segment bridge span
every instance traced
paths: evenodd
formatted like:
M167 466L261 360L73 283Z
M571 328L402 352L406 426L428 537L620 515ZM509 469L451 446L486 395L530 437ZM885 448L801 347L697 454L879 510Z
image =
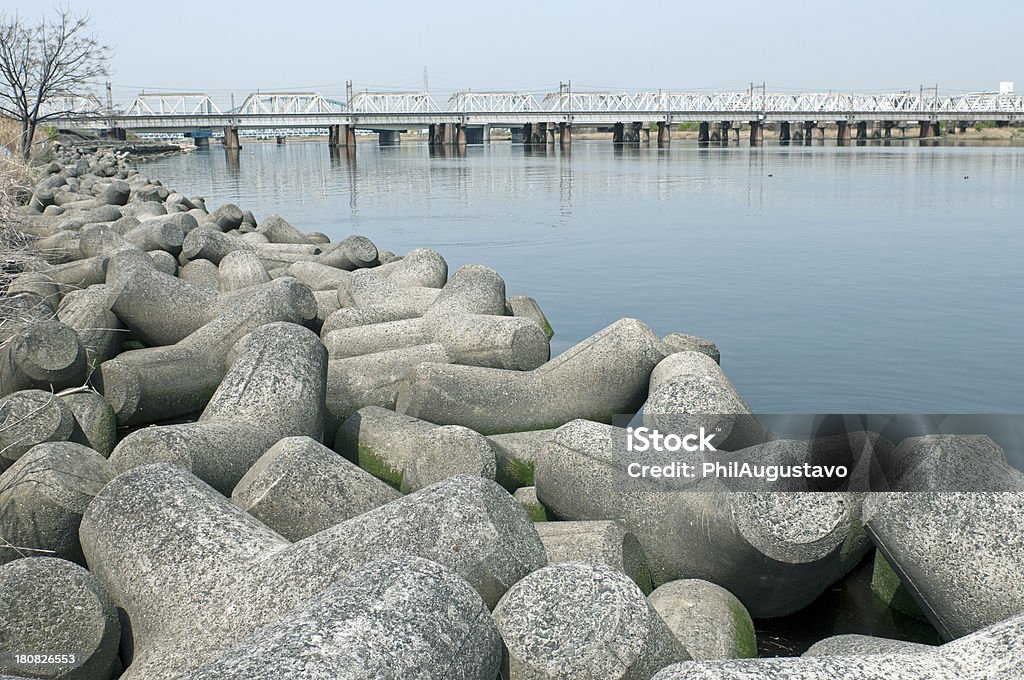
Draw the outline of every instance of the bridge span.
M776 93L752 88L746 91L713 93L637 92L575 92L565 85L559 91L538 95L528 92L456 92L441 106L426 92L348 92L346 102L309 92L258 92L248 95L240 106L223 112L205 93L141 94L126 108L103 107L97 98L85 98L58 104L69 113L58 121L59 125L111 130L117 136L127 131L193 134L200 143L215 129L223 129L226 146L239 146L239 130L270 130L311 129L326 130L331 147L355 144L355 130L374 130L385 141L397 141L401 131L427 128L432 144L456 144L489 142L491 128L511 128L526 143L571 142L573 126L610 128L616 142L635 142L648 137L656 126L658 143L669 144L673 125L696 122L700 141L718 141L747 127L751 143L761 143L765 126L777 126L781 141L823 137L826 129L834 129L837 141L891 136L894 129L905 136L907 128L915 126L920 137L938 136L940 121L949 121L954 131L981 120L1005 124L1024 121L1024 95L989 92L947 95L927 91L874 94L840 93Z

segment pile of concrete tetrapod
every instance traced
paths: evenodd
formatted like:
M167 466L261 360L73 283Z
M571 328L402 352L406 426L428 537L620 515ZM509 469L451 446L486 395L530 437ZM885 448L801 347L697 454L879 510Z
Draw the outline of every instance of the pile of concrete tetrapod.
M359 235L333 242L322 233L304 233L276 215L261 220L232 204L209 210L203 199L170 190L110 153L64 150L44 168L18 219L43 261L16 275L0 299L0 677L123 678L874 678L1014 677L1024 665L1024 483L995 442L985 436L933 435L894 442L874 432L857 432L811 441L783 440L758 423L719 365L719 350L708 340L677 333L661 338L640 320L622 318L557 356L550 357L551 328L534 298L508 295L499 273L474 264L450 273L442 254L422 247L399 257ZM923 618L948 642L940 646L854 635L825 638L800 657L758 659L754 620L791 615L809 605L865 560L875 559L875 591L892 609ZM750 480L635 478L624 472L622 415L666 432L714 431L718 450L685 453L693 464L727 458L769 465L838 460L851 471L844 481L824 488L810 479Z

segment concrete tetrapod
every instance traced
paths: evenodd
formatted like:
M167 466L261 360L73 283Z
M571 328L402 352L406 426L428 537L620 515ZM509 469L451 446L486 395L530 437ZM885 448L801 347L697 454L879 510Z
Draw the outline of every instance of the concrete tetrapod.
M739 600L725 589L707 581L689 579L669 582L658 587L648 596L648 600L666 623L680 643L694 660L749 658L757 657L757 648L754 624L747 610Z
M449 570L433 562L415 557L401 557L376 561L344 577L297 610L187 675L190 680L235 678L239 680L311 677L356 680L367 678L461 678L467 680L493 680L500 669L501 641L489 612L479 595L462 579ZM309 640L322 640L320 644L309 644Z
M343 422L336 435L335 446L337 451L377 477L406 493L426 487L447 478L462 474L470 474L492 479L495 475L495 457L493 448L486 438L470 429L458 426L440 426L376 406L369 406L361 409Z
M756 419L716 361L705 353L696 351L683 351L671 354L657 365L651 375L649 395L644 407L644 425L653 430L681 435L699 432L701 428L708 432L716 432L715 446L720 450L734 451L766 442L774 438Z
M123 679L177 677L251 638L254 632L300 609L307 601L331 587L341 577L378 559L401 556L419 556L450 568L474 587L488 606L493 606L512 584L544 564L543 546L522 509L495 482L471 477L456 477L362 514L292 545L183 469L163 464L141 467L117 476L88 508L80 532L89 566L117 605L125 609L131 622L135 656Z
M240 338L264 324L282 321L304 324L316 316L315 301L307 288L289 277L245 289L239 297L229 300L223 315L207 323L174 345L141 349L125 352L101 365L95 381L111 405L121 425L145 424L197 412L204 408L226 374L228 352Z
M536 369L525 372L449 364L424 364L417 367L402 385L396 404L397 411L436 423L464 425L485 435L557 427L578 417L610 422L616 414L634 413L643 401L652 369L663 357L659 339L647 325L634 319L622 319Z
M114 467L105 458L86 446L69 442L52 442L36 445L0 475L0 564L24 557L47 556L58 557L84 564L78 533L79 523L88 503L115 475Z
M375 268L375 272L387 278L396 285L402 287L417 287L442 288L448 280L448 265L442 255L436 251L426 248L417 248L410 251L402 258Z
M562 521L537 523L536 528L546 551L549 564L579 561L600 564L616 569L628 576L647 594L652 590L650 571L638 539L615 521Z
M1024 492L957 493L915 492L869 494L864 509L867 529L874 543L940 634L947 640L960 637L1007 618L1024 612L1024 594L1020 585L1024 576L1024 503Z
M0 677L9 672L16 677L57 678L64 680L109 680L118 668L119 622L113 604L92 575L83 568L65 560L47 557L35 557L28 559L20 559L0 566L0 629ZM24 654L49 660L38 663L18 663L15 654Z
M291 541L297 541L401 497L399 492L313 439L306 437L285 437L270 448L242 478L232 491L231 501Z
M819 492L795 493L807 488L792 480L780 480L780 486L750 485L758 491L746 491L740 484L731 489L717 481L635 478L628 474L628 464L646 454L626 453L626 431L603 424L579 420L561 427L535 463L534 475L539 498L551 515L564 520L617 520L638 537L650 565L654 586L678 579L703 579L726 588L740 599L754 617L784 616L806 606L857 563L869 547L860 522L860 495ZM793 465L802 463L807 443L779 440L735 454L743 460L759 464Z
M57 319L76 332L85 350L87 371L90 374L102 363L119 353L124 329L116 315L110 309L115 296L114 289L104 284L98 284L82 290L71 291L64 296L57 310Z
M653 680L852 680L892 680L896 678L913 678L917 680L949 680L953 678L977 678L996 679L1020 677L1020 670L1024 665L1024 615L1019 615L927 652L905 649L900 653L873 653L858 655L836 655L718 661L686 662L667 667L655 675Z
M217 299L216 292L159 271L152 266L135 265L128 269L120 280L119 293L110 307L119 319L149 346L171 345L188 336L209 320L207 314ZM108 268L108 284L112 273Z
M276 322L260 326L237 342L234 350L236 357L196 423L143 428L128 435L115 447L110 460L120 472L160 460L172 462L190 471L227 496L243 476L270 447L286 436L308 436L318 440L323 438L326 353L316 335L306 328L287 322Z
M535 571L511 587L494 609L494 618L507 650L502 676L508 680L577 678L648 679L659 669L689 657L638 587L625 574L606 566L576 561L552 565Z
M39 390L25 390L8 395L0 401L0 472L5 470L37 444L55 441L73 441L84 443L85 439L72 410L62 399L51 392Z
M22 390L35 389L58 391L65 388L83 386L87 375L87 353L77 333L56 319L31 323L22 327L9 341L0 348L0 397Z

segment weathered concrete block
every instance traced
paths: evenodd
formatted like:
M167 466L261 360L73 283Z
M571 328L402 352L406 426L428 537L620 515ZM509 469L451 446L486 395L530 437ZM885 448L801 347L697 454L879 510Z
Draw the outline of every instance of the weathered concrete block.
M460 268L445 285L425 313L426 322L436 325L445 325L450 316L481 315L503 316L505 312L505 283L501 276L494 270L481 265L467 265Z
M184 470L164 463L130 470L114 479L88 508L80 533L90 568L118 606L125 609L132 623L135 655L123 679L179 676L254 636L254 632L295 611L349 573L382 558L402 556L422 557L450 568L468 582L491 607L512 584L544 564L543 548L527 516L511 497L493 482L473 477L454 478L355 517L292 545Z
M661 339L666 347L667 353L671 354L689 351L694 351L702 353L713 359L716 363L720 364L720 353L714 342L701 337L682 333L672 333Z
M61 398L48 391L36 390L26 390L10 394L0 401L0 472L6 469L39 443L71 440L83 442L83 435L77 425L73 412Z
M530 319L536 322L544 331L549 340L554 336L554 332L548 320L535 299L528 296L518 295L508 297L506 301L508 314L517 317Z
M234 488L231 495L232 502L291 541L297 541L331 527L345 520L400 498L400 493L310 437L286 437L275 444L251 467Z
M324 290L337 291L338 287L343 284L350 275L348 271L310 261L306 260L292 263L288 268L289 274L310 287L314 291Z
M252 286L270 282L271 278L259 257L254 252L244 251L235 251L225 256L221 261L218 267L218 286L220 293L229 292Z
M341 424L335 442L335 449L375 476L408 493L460 474L470 474L493 479L495 472L494 451L485 437L467 428L456 426L439 426L375 406L368 406L359 410Z
M116 431L117 421L112 408L102 395L90 390L86 390L65 394L59 398L71 409L83 437L82 442L105 457L109 457L116 443L117 435Z
M750 410L716 362L704 352L685 351L672 354L659 363L651 375L649 396L644 406L644 426L665 433L694 433L703 428L708 432L717 432L715 445L719 450L734 451L766 442L774 438L751 414Z
M1019 539L1024 533L1024 495L1020 491L997 493L951 493L917 492L869 494L864 509L867 529L874 543L941 635L947 639L959 638L997 622L1024 612L1024 591L1019 587L1024 575L1024 543Z
M123 439L111 454L111 460L120 471L158 461L175 462L227 495L265 451L285 436L308 436L318 440L323 438L326 353L315 334L300 326L285 321L261 325L237 342L236 357L208 403L197 423L148 428L134 432Z
M74 330L57 320L50 320L24 325L0 350L0 396L27 389L42 389L53 391L84 384L87 373L87 360L86 351Z
M649 567L638 538L616 521L548 521L536 527L541 540L544 544L549 564L578 561L599 564L615 569L632 579L645 594L650 593L653 587Z
M64 292L62 286L46 273L38 271L28 271L14 275L6 287L5 295L17 295L23 293L31 293L39 296L53 307L57 307Z
M217 226L220 231L225 232L236 228L241 225L243 218L243 212L237 205L231 204L225 204L216 209L210 216L210 221Z
M752 658L757 656L756 636L753 621L743 604L727 590L707 581L691 579L672 581L660 586L647 596L649 601L691 657L696 660Z
M559 426L578 417L609 422L615 414L634 413L643 401L652 369L663 357L657 336L644 323L631 319L622 319L533 371L523 372L470 366L425 364L418 367L403 384L397 400L397 411L439 424L460 424L485 434L544 429Z
M163 250L152 250L147 252L148 255L153 262L155 269L171 276L176 276L178 269L178 261L176 257L168 252Z
M568 562L549 566L535 571L511 587L494 609L494 618L507 650L503 673L505 678L648 678L661 667L690 658L634 582L619 571L606 566L579 562Z
M913 678L923 680L948 680L952 678L1008 678L1018 676L1020 667L1024 664L1024 616L1016 616L966 637L928 651L904 647L897 653L889 652L852 655L841 654L820 656L679 663L663 669L652 680L677 680L694 678L704 680L846 680L853 678L860 680L891 680L895 678Z
M629 477L627 463L636 460L636 454L627 454L625 431L590 421L575 421L559 429L535 464L534 475L539 498L553 516L568 520L618 520L638 537L651 568L655 586L674 580L696 578L717 583L736 595L757 618L787 615L807 605L850 569L870 547L861 526L860 496L846 493L807 492L807 481L783 480L774 486L758 481L749 492L741 485L730 489L713 478L708 481ZM802 465L807 443L779 441L735 453L738 459L758 465Z
M111 256L122 250L137 249L135 245L109 227L101 223L86 224L81 230L79 237L79 248L85 257Z
M194 259L180 266L178 273L178 277L182 280L203 288L215 291L219 290L219 270L217 265L210 261L205 259Z
M85 351L86 368L90 375L101 363L117 355L120 350L123 334L123 327L119 319L111 310L111 306L116 296L116 290L104 284L98 284L82 290L71 291L65 296L57 310L57 319L76 333Z
M117 670L120 627L114 606L92 575L83 568L62 559L38 558L16 560L0 567L0 610L5 613L0 619L0 677L60 678L66 680L109 680ZM14 654L50 657L62 662L19 664Z
M195 670L188 678L237 678L241 680L286 677L375 678L437 677L488 680L495 678L500 667L501 641L488 610L476 592L465 581L439 564L414 557L401 557L374 562L346 576L295 612ZM307 644L310 638L324 641L318 645Z
M299 230L278 215L271 215L258 224L256 228L258 233L262 234L272 243L285 243L308 244L312 242Z
M341 307L380 307L388 310L392 316L385 321L422 316L435 301L440 293L439 289L429 288L400 288L372 270L359 270L344 278L338 288L338 300Z
M128 203L131 191L130 187L127 182L119 180L110 183L103 187L97 195L98 201L104 204L116 206L122 206Z
M323 252L313 258L313 262L341 269L352 270L373 267L378 264L378 250L371 240L363 236L352 235L335 244L330 244L323 248Z
M321 336L326 338L329 333L336 330L387 323L394 321L410 319L417 317L419 313L409 309L399 310L381 305L373 305L365 307L340 308L328 316L322 325Z
M198 259L205 259L217 264L229 253L241 250L255 252L255 246L249 243L240 237L232 236L210 228L202 226L189 232L184 239L180 256L180 260L183 264L188 261Z
M327 406L330 416L326 433L330 441L338 427L344 420L360 409L367 406L376 406L394 410L401 382L414 367L423 362L445 362L450 360L442 345L433 343L413 347L330 361L328 365L327 388Z
M65 264L49 267L44 271L50 278L66 289L73 289L86 288L92 285L105 283L106 277L106 271L109 258L104 256L86 258Z
M171 222L153 220L141 224L124 235L125 240L142 250L147 251L160 250L177 255L181 250L185 234L182 229Z
M836 656L892 655L924 653L930 653L938 651L934 646L898 640L855 634L845 634L826 638L816 643L800 656L805 657Z
M113 408L121 425L144 424L197 412L205 407L227 371L229 351L239 339L264 324L281 321L306 324L315 314L315 304L309 289L292 279L288 278L252 287L223 298L220 303L227 303L225 312L174 345L125 352L101 365L96 377L98 387Z
M878 459L893 491L925 492L930 491L975 492L1024 491L1024 475L1007 463L1005 451L992 439L984 435L932 435L904 439L890 455Z
M58 557L84 564L78 533L81 518L88 504L115 475L114 469L106 459L88 447L72 442L49 442L34 446L0 475L0 564L24 557L47 556Z
M443 345L453 363L517 370L533 370L549 359L550 349L547 338L536 323L527 319L476 314L454 314L434 322L419 318L401 320L330 331L324 336L324 342L332 359L338 359L438 342Z
M400 287L416 287L443 288L448 280L448 265L442 255L436 251L426 248L418 248L411 251L403 258L375 268L375 272L387 278L394 284Z
M148 345L153 346L174 344L197 330L208 320L207 312L217 299L216 292L158 271L154 267L136 266L129 270L122 282L120 292L110 308L123 323Z
M538 454L542 451L554 434L554 429L520 432L492 435L488 437L495 452L496 468L496 481L510 491L534 484L534 462Z
M537 498L535 487L522 487L515 490L513 496L526 511L531 520L536 523L546 523L548 518L544 507ZM551 561L549 556L549 563Z

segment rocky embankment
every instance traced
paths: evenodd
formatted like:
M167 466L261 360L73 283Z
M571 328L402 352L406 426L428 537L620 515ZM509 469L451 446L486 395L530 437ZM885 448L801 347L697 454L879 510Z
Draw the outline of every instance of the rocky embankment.
M0 403L0 676L83 678L497 678L884 678L1015 677L1024 663L1024 481L987 437L927 436L896 442L863 431L809 443L782 440L758 425L722 370L713 343L680 333L660 338L640 320L620 319L556 358L549 357L551 329L535 299L508 294L498 272L475 264L450 272L442 254L426 248L396 256L358 234L333 243L321 233L304 233L279 216L257 217L231 204L212 208L144 176L111 153L65 150L43 172L19 218L46 262L16 276L2 297ZM939 647L861 636L825 638L800 658L757 659L753 620L799 612L874 552L876 594L896 609L929 621L948 642ZM849 475L824 489L810 479L668 481L627 476L614 415L639 412L647 426L672 433L702 427L717 435L718 454L763 465L826 460L849 468Z

